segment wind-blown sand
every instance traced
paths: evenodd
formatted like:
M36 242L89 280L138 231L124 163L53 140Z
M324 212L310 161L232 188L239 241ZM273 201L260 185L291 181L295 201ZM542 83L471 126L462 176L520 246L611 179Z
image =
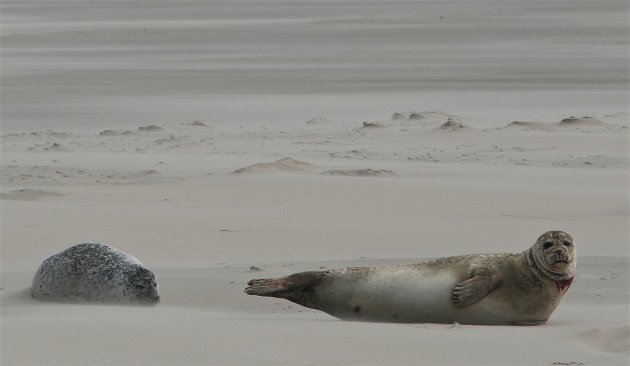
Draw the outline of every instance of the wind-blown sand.
M626 1L398 2L335 3L270 1L265 8L248 2L187 2L172 8L167 1L134 2L123 8L116 2L51 2L30 7L28 1L5 3L2 10L2 128L0 293L2 365L349 365L626 365L630 357L629 146ZM281 276L304 270L415 261L458 254L523 251L546 230L566 230L577 240L578 264L575 282L547 325L535 327L495 327L452 324L386 324L345 322L286 301L248 296L242 292L248 279ZM35 269L44 258L85 240L104 242L137 257L157 274L162 302L154 307L52 304L32 300L28 291Z

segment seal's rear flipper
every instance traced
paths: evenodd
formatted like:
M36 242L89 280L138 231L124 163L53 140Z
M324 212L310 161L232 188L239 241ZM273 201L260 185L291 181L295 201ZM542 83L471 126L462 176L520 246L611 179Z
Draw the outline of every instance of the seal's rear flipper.
M248 282L249 287L244 290L246 294L250 295L265 296L274 296L272 295L286 290L283 278L279 278L275 279L254 279Z
M322 272L312 271L307 272L303 272L280 278L270 279L254 279L248 282L249 287L244 290L246 294L251 295L276 297L290 299L292 302L297 297L298 299L303 292L319 284L322 278Z

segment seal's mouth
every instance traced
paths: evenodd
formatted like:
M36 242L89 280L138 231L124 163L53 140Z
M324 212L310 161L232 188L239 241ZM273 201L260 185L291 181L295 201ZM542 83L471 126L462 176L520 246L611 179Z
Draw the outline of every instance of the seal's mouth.
M569 256L565 255L553 255L548 258L548 263L552 266L565 266L570 264L571 260Z
M561 251L557 251L548 256L550 262L557 263L563 262L565 263L569 263L570 261L570 256L565 252Z
M569 256L565 255L554 255L549 258L549 263L554 266L557 265L567 265L571 263L571 260Z

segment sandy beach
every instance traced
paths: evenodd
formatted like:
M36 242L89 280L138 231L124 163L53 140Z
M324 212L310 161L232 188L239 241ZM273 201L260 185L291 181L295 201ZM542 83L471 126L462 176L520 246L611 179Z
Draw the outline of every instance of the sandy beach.
M112 1L2 1L1 137L0 364L14 365L627 365L630 359L630 232L627 2L623 1L538 1L350 2L302 1L226 2ZM392 324L348 322L281 300L244 295L247 280L329 268L414 262L450 255L524 251L546 230L563 230L575 237L578 254L577 276L565 299L546 325L533 327L477 326L462 324ZM154 307L53 304L32 299L28 289L40 261L79 242L103 242L137 257L157 274L162 302Z

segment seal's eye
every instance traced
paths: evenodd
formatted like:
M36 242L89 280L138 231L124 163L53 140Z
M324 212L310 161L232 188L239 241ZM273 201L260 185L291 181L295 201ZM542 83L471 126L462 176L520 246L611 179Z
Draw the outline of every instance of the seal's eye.
M146 287L146 285L141 283L138 283L134 284L135 288L141 290L145 289Z
M573 246L573 243L569 241L565 240L563 243L564 246L569 247Z
M551 241L547 241L543 243L543 249L545 249L545 250L550 248L555 244Z

